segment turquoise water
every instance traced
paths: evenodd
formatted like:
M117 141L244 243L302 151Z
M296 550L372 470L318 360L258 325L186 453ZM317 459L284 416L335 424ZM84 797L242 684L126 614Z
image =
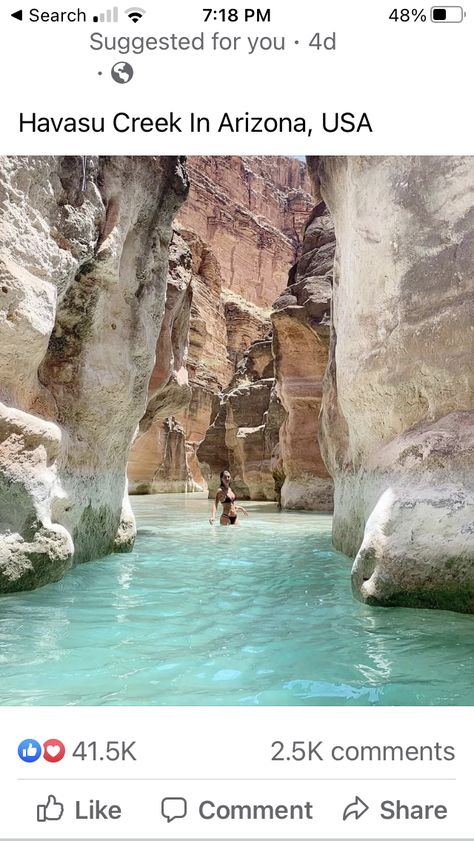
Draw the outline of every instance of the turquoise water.
M207 521L208 501L196 496L169 495L132 499L140 530L133 554L113 556L77 567L60 582L31 593L0 598L0 702L5 705L87 704L92 705L151 704L334 705L471 704L474 672L474 617L434 611L370 608L353 600L350 587L350 561L330 547L331 518L325 515L277 511L273 504L246 503L251 515L240 527L210 527Z

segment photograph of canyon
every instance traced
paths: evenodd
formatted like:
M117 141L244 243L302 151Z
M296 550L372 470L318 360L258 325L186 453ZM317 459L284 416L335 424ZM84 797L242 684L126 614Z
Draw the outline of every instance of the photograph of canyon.
M474 157L10 157L0 158L0 705L471 705L474 670Z

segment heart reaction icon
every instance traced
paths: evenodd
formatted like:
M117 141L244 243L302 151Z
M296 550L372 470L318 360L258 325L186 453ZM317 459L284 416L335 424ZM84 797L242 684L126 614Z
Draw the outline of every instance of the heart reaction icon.
M43 755L45 760L55 763L61 761L65 755L65 747L63 743L59 740L55 739L49 739L44 743L43 748L44 752Z

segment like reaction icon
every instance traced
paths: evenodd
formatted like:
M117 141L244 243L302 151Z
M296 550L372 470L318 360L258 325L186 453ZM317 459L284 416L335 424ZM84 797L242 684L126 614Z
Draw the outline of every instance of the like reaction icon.
M46 804L39 804L37 807L37 822L56 821L62 818L64 812L64 808L63 804L56 800L55 795L49 795L48 800Z
M32 763L36 761L41 757L42 751L41 745L35 739L26 739L21 742L18 747L18 754L21 760L27 763Z

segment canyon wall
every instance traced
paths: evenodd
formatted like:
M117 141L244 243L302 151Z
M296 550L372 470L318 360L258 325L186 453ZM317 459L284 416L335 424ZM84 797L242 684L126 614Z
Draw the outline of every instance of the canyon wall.
M232 234L246 248L247 260L257 258L256 245L247 239L248 227L241 222L252 211L253 225L280 225L278 240L288 239L288 247L277 276L266 280L266 290L283 277L285 288L274 304L270 322L264 317L270 310L263 311L234 291L236 285L249 296L249 277L243 273L232 277L232 288L226 288L223 277L220 295L225 304L227 354L236 371L235 376L213 391L212 404L207 406L208 432L202 425L194 440L193 471L201 488L208 482L210 496L214 495L222 468L230 467L235 487L241 498L278 499L282 507L327 511L332 510L332 481L321 457L318 439L318 421L329 342L329 314L335 242L333 222L323 203L314 208L314 201L302 188L309 188L304 165L295 160L282 158L199 158L189 160L197 183L191 187L190 199L179 215L192 217L194 225L214 237L214 246L223 254L232 247L227 223L215 210L219 196L232 218ZM255 358L263 350L275 364L265 377L256 371ZM296 215L288 198L296 189L300 210ZM235 264L244 273L249 263ZM261 239L261 251L268 250L268 243ZM212 219L211 228L206 228L203 221ZM200 459L203 473L195 467Z
M203 438L210 423L216 397L227 385L232 376L234 368L228 357L227 344L227 327L224 302L222 298L222 278L219 265L210 247L195 231L182 230L182 235L185 239L192 254L192 302L189 325L189 345L187 365L191 395L189 403L185 410L177 413L177 419L183 429L187 477L187 490L204 490L206 486L196 455L197 446Z
M73 563L128 549L134 542L135 526L126 491L126 467L129 448L137 426L146 409L148 385L153 368L157 338L163 317L172 217L187 194L188 182L182 161L176 157L148 158L9 157L0 159L0 501L0 592L28 589L59 579Z
M319 417L321 405L323 380L328 358L330 323L330 310L335 243L334 224L322 201L314 209L305 228L301 257L290 273L288 285L272 307L273 348L277 393L286 413L279 434L279 453L273 455L278 464L276 471L279 476L281 507L331 512L333 503L333 484L321 455L318 437Z
M142 418L130 453L128 465L129 494L151 493L170 490L181 492L188 490L190 477L186 462L184 428L172 418L176 413L187 408L191 398L191 388L188 381L187 361L189 328L192 299L193 260L191 251L183 237L175 229L169 252L169 258L165 310L155 352L155 363L148 389L148 399L146 411Z
M190 395L187 405L179 402L179 394L168 386L161 370L166 354L157 354L159 371L153 375L146 429L142 423L131 453L129 468L130 493L147 493L202 490L208 487L197 457L197 450L218 410L219 397L227 388L238 365L253 342L264 339L269 331L270 304L300 250L302 224L313 201L309 193L310 185L305 165L296 159L281 157L189 157L188 164L191 174L190 196L177 215L176 235L186 242L191 255L190 290L192 301L188 321L189 339L186 366ZM167 334L169 328L166 315L162 330ZM165 393L178 399L164 401ZM161 388L153 397L158 382ZM180 270L189 273L189 266ZM173 264L170 275L177 270Z
M191 399L186 411L177 417L185 432L188 471L191 478L188 490L206 490L207 481L202 472L197 454L197 450L215 416L220 397L229 385L238 363L251 343L261 338L268 332L269 322L258 308L224 289L219 265L211 249L193 232L185 232L189 242L198 243L199 269L193 280L194 297L190 323L188 368L191 391ZM210 274L215 282L210 282Z
M474 158L446 157L357 157L310 160L310 165L333 217L337 240L329 364L324 385L321 428L321 443L325 461L335 481L334 545L354 558L353 583L356 596L372 604L435 607L470 612L474 611L474 367Z
M284 412L274 394L274 368L271 342L269 338L252 344L240 362L234 377L222 396L216 416L197 452L209 489L209 496L214 497L220 484L220 472L228 468L233 478L232 486L239 499L275 500L275 487L273 473L272 455L278 442L278 435Z
M224 287L261 307L269 307L286 284L288 270L297 258L302 226L314 203L311 193L311 186L305 164L293 158L280 156L208 156L188 158L191 186L188 200L179 213L178 220L184 228L195 231L204 241L208 242L220 266Z
M195 232L175 227L171 248L165 312L156 351L156 362L150 383L147 409L131 451L128 468L129 492L133 494L204 491L207 485L195 453L216 412L216 402L231 380L237 363L250 343L268 332L269 322L262 317L258 308L246 302L237 295L225 292L218 263L210 247Z

